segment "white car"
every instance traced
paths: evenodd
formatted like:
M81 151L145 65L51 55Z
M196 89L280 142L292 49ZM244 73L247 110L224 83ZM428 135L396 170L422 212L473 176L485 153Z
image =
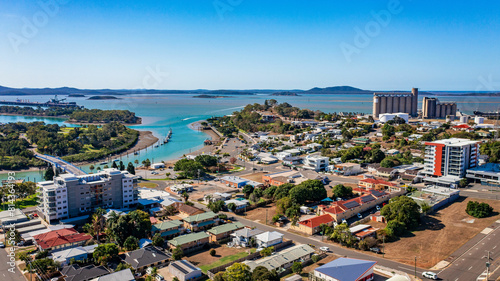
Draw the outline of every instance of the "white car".
M319 249L324 252L329 252L330 251L329 247L323 246L324 247L320 247Z
M437 274L432 272L424 272L423 271L422 276L429 279L436 280L438 279Z

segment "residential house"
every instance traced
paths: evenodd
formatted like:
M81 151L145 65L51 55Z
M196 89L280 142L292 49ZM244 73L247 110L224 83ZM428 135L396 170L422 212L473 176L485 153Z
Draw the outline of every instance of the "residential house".
M231 199L232 195L228 193L224 193L216 192L212 194L207 194L204 196L204 200L206 204L211 203L209 202L224 201Z
M84 267L80 267L77 263L72 265L64 266L60 271L62 275L63 280L68 281L87 281L106 275L110 273L104 266L100 266L90 265Z
M151 235L153 236L158 233L164 238L169 239L173 237L177 236L183 233L184 231L184 224L182 221L178 220L171 220L169 221L165 221L152 225Z
M291 170L293 171L276 172L278 173L269 174L265 174L262 176L262 180L268 185L272 185L277 186L281 185L285 183L299 183L303 181L299 179L302 178L301 172L295 171Z
M349 258L344 258L342 257L323 265L315 269L310 273L309 280L314 281L370 281L374 279L374 275L373 268L377 262L373 261L355 259Z
M375 228L370 225L367 225L362 224L349 228L349 229L352 235L353 235L358 239L360 240L370 236L375 236L376 232L378 229L379 228Z
M361 165L356 163L340 163L342 164L338 164L334 165L334 169L333 171L341 174L345 176L356 175L362 172L361 169Z
M170 274L178 278L179 281L186 281L195 279L201 277L203 273L201 269L195 266L191 263L189 261L185 260L182 259L177 261L171 262L169 266L169 270Z
M69 248L83 245L92 238L89 234L84 233L80 233L72 228L65 228L63 229L55 230L33 236L35 243L41 251L45 250L52 251L58 249L65 249Z
M245 186L246 185L250 185L254 187L258 187L262 186L262 183L261 183L246 179L235 176L225 176L220 179L220 182L234 188L241 188Z
M378 163L374 163L370 164L367 166L368 172L373 173L377 172L377 169L380 168L380 164Z
M111 273L94 279L89 280L91 281L135 281L135 278L132 272L129 268L122 270Z
M210 236L209 238L209 242L216 242L222 239L229 237L235 231L243 228L245 226L239 222L234 222L236 223L229 223L216 226L206 231Z
M193 216L195 215L204 213L205 211L199 208L192 206L184 204L179 204L175 206L177 206L177 210L181 215L186 216Z
M218 215L210 211L211 212L207 212L187 217L183 219L184 223L184 227L189 230L194 232L208 229L214 226L218 225L219 221Z
M323 145L322 145L318 143L309 143L311 144L307 144L306 147L308 147L310 151L318 151L323 148Z
M320 155L307 155L305 159L303 167L305 169L310 169L318 172L319 171L323 171L328 167L329 163L329 157L324 157Z
M289 248L283 250L272 255L267 257L255 260L249 260L242 262L249 266L250 270L254 270L256 267L261 266L266 267L270 271L275 270L279 273L291 267L295 262L299 262L304 263L310 260L312 255L315 251L309 245L304 244L300 245L296 245Z
M353 139L353 143L357 145L365 145L370 143L370 139L362 137L358 137Z
M331 215L327 214L326 214L314 217L305 220L299 221L297 225L295 226L291 226L290 229L298 231L309 235L313 235L321 231L320 226L320 225L324 224L330 226L334 225L333 224L334 220Z
M390 180L391 179L396 175L397 171L397 169L381 167L380 166L377 170L377 174L376 175L380 177L386 178Z
M245 209L249 204L249 200L244 199L240 198L236 199L231 199L224 202L226 206L227 207L230 203L235 204L236 208L234 211L234 212L238 212Z
M283 159L283 164L285 165L289 165L289 166L301 164L303 160L303 158L295 156L291 156Z
M265 232L256 228L255 229L247 228L242 228L242 229L235 231L229 236L233 237L232 244L236 246L240 246L245 247L250 246L251 242L252 238L253 239L255 240L255 236Z
M128 264L137 272L143 272L149 267L160 267L170 260L171 255L162 251L158 248L153 246L149 246L144 248L124 253L120 256L123 261Z
M209 243L209 239L210 237L207 233L203 232L194 232L196 233L192 233L179 236L167 241L168 245L172 249L179 247L184 251L189 250L193 250L198 249Z
M269 232L270 231L256 235L255 238L256 243L259 248L264 248L279 244L283 242L283 236L285 235L279 232L275 231Z
M379 179L366 178L359 181L358 184L361 188L363 188L367 190L373 189L374 190L382 190L380 191L386 190L395 191L399 191L401 190L397 185L396 183L389 182Z
M76 261L82 261L89 258L92 258L92 255L95 249L95 248L99 245L95 244L94 245L84 246L85 247L80 246L59 251L56 251L52 252L51 257L54 261L59 262L62 266L67 265L70 263L71 259L74 259Z

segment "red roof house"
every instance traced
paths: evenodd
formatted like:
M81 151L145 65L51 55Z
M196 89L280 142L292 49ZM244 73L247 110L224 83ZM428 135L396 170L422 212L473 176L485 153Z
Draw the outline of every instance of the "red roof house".
M66 229L55 230L45 233L34 236L35 242L41 250L51 250L68 248L83 245L87 241L93 238L88 234L84 233L80 233L72 228L64 228Z
M329 214L325 214L323 215L317 216L298 222L298 226L293 226L292 229L294 229L310 235L312 235L316 233L321 231L320 226L320 225L324 224L330 226L334 225L333 224L334 220Z

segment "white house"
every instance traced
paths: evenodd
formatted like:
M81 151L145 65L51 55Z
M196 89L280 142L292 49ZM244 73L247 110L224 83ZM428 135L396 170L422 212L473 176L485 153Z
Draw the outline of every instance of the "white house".
M257 244L258 248L264 248L272 246L278 244L282 243L284 234L276 231L269 232L269 231L255 236L255 240Z
M156 169L165 168L165 164L160 162L161 163L155 163L151 164L151 168L154 169Z
M304 163L304 169L308 169L313 170L317 172L319 171L323 171L328 167L329 163L329 157L325 157L318 155L309 155L305 158Z

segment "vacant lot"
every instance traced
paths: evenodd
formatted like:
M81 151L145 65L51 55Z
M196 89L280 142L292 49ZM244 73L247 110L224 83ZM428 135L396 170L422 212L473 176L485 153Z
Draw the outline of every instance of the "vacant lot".
M397 261L413 265L415 256L417 256L417 266L425 268L432 267L440 261L445 259L461 246L484 229L500 218L498 211L500 211L500 201L492 200L472 199L461 197L456 202L425 218L423 224L415 231L411 234L395 242L385 244L385 257ZM487 203L494 208L494 215L488 218L478 219L469 216L465 211L467 203L472 200ZM381 227L380 223L373 226Z
M215 256L212 256L209 254L210 250L186 255L184 258L200 268L205 272L210 269L215 267L220 266L240 258L247 256L251 252L255 252L255 249L241 248L230 248L224 245L213 248L217 251Z
M159 185L156 183L148 182L142 181L144 182L140 182L137 184L139 187L150 188L155 188Z
M193 184L193 192L189 192L189 199L192 201L196 201L201 198L208 194L212 194L216 192L219 192L224 193L222 192L232 193L236 191L236 189L229 187L226 186L218 182L214 183L210 182L212 183ZM170 188L167 188L167 191L170 192Z
M268 174L266 173L259 172L257 173L253 173L241 176L243 178L254 181L258 182L263 183L262 176Z
M267 223L271 225L271 220L273 216L274 216L276 211L276 207L275 203L273 203L266 206L260 207L249 211L241 215L247 219L259 222L265 224L266 222L266 214L267 216Z

